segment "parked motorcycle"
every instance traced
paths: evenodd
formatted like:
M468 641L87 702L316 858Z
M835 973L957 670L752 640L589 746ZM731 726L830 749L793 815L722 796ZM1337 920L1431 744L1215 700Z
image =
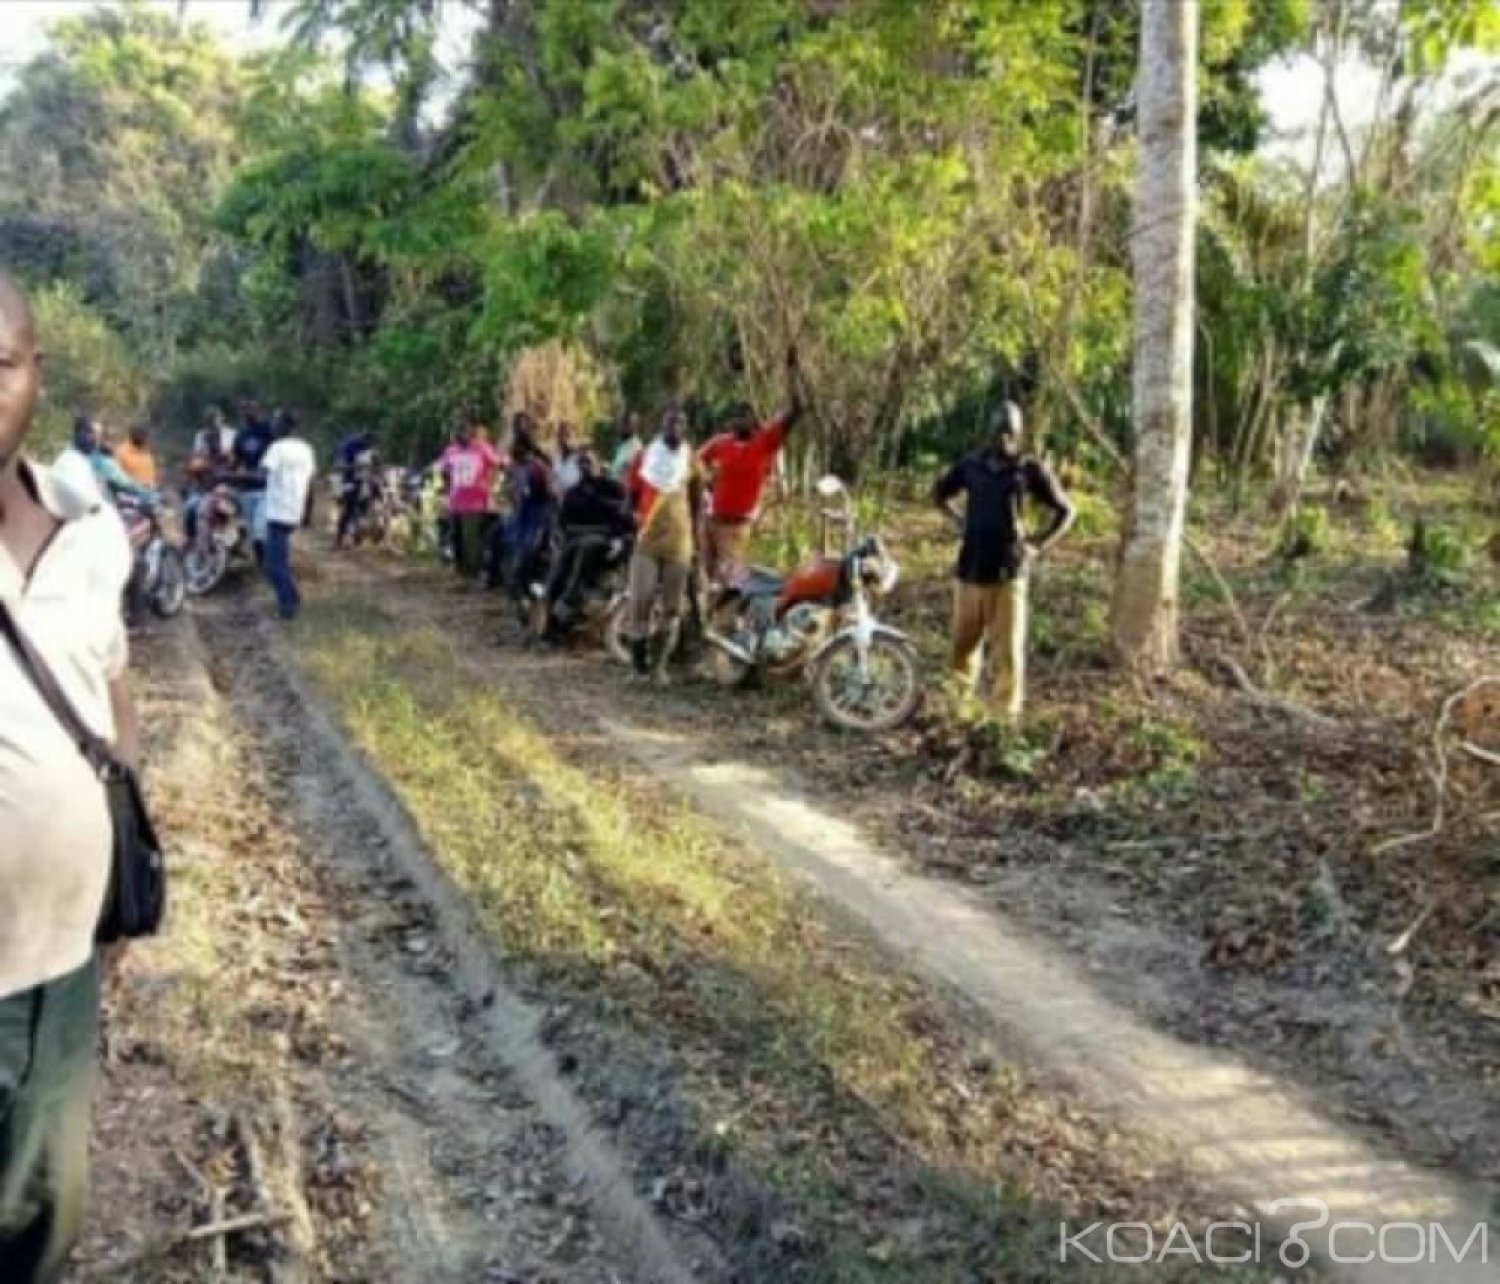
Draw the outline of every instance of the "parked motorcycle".
M434 469L391 468L386 470L386 502L389 515L385 543L388 548L413 556L436 556L445 561L452 561L452 550L448 547L443 512L442 480Z
M617 582L608 601L603 608L602 639L605 651L615 662L627 666L633 665L630 630L632 613L628 587L629 554L627 553ZM685 663L701 654L703 633L698 605L701 601L701 581L696 566L690 580L674 662ZM653 635L660 630L660 608L653 608L650 628Z
M757 675L806 674L819 712L833 725L866 733L890 730L910 718L921 696L916 650L906 635L878 620L871 602L892 592L899 576L899 567L878 535L857 536L848 489L834 476L818 482L818 493L829 506L822 509L822 552L787 577L755 568L721 591L709 611L706 633L714 675L726 683L738 685ZM841 547L831 548L830 530L839 531Z
M396 468L382 469L374 451L366 451L357 459L352 468L340 474L336 484L338 513L352 505L352 518L347 531L348 544L355 547L362 545L384 546L393 539L393 525L401 510L401 481L403 470Z
M181 612L186 598L186 570L182 552L167 536L163 525L161 504L138 497L122 497L118 506L127 531L133 555L131 591L137 602L145 601L157 616L164 619L173 618Z
M570 602L560 601L543 606L545 636L552 642L561 642L576 633L602 632L614 624L614 611L623 602L632 541L603 528L578 528L564 533L557 555L561 557L571 541L593 540L598 542L598 555L591 572L584 575Z
M232 564L252 559L252 539L242 501L236 491L228 484L221 483L212 487L203 498L198 510L196 531L185 552L186 591L192 596L204 596L222 583Z

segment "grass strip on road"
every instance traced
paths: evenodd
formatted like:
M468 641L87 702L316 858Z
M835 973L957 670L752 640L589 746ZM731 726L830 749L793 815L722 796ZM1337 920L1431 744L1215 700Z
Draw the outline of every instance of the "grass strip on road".
M626 1126L636 1152L668 1145L681 1158L690 1192L681 1203L756 1268L819 1281L1055 1279L1058 1219L1110 1213L1164 1223L1184 1214L1170 1187L1120 1138L1058 1097L1024 1082L888 960L826 925L807 899L760 856L744 849L656 784L621 771L604 744L581 739L565 749L466 674L457 640L430 626L394 620L352 590L319 594L295 636L300 659L336 708L353 739L390 781L422 832L434 858L472 902L503 958L549 998L591 1013L580 1047L579 1072L597 1100L617 1093L617 1122L628 1106L616 1067L592 1064L600 1047L626 1057L610 1030L626 1027L671 1082L672 1124ZM660 1200L682 1196L676 1175L657 1181Z

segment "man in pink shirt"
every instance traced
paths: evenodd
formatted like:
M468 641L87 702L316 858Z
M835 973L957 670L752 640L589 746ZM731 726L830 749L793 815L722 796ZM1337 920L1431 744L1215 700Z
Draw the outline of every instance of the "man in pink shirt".
M439 462L439 467L448 480L448 502L454 525L455 565L461 576L477 577L481 566L488 526L493 516L491 493L494 478L502 462L500 453L482 436L477 413L471 412L467 416L455 442L446 449Z

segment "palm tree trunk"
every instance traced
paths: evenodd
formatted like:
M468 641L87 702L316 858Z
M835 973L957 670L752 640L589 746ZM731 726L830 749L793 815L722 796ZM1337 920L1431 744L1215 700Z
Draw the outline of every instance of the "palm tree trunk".
M1121 546L1112 611L1112 637L1118 659L1132 666L1156 669L1170 668L1178 660L1178 598L1191 450L1194 319L1194 242L1196 222L1196 73L1199 0L1144 0L1137 85L1139 154L1132 252L1134 285L1134 343L1133 392L1135 447L1129 508Z

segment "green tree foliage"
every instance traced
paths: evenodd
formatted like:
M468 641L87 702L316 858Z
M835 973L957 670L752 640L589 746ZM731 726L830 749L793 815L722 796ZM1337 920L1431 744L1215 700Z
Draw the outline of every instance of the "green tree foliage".
M38 290L32 299L37 331L45 344L47 361L43 395L30 448L44 459L65 445L74 414L85 413L118 430L128 427L144 408L150 384L139 360L105 317L85 303L76 287L61 281Z
M234 61L203 32L131 3L58 23L52 48L25 68L0 111L0 224L7 262L36 283L66 278L161 373L183 376L161 406L184 418L192 398L262 380L339 429L356 422L379 428L396 450L428 451L465 404L497 414L515 354L554 339L589 352L621 410L685 399L701 416L744 397L769 414L783 399L785 351L799 348L811 413L797 449L843 468L894 463L971 440L985 405L1000 393L1025 397L1046 443L1086 460L1111 457L1129 442L1130 186L1138 7L1102 0L502 0L466 9L481 23L454 98L441 108L437 36L461 0L302 0L275 10L287 40L275 54ZM1267 474L1309 404L1325 406L1319 449L1349 462L1407 443L1442 458L1465 458L1494 434L1500 198L1492 91L1480 82L1439 112L1432 91L1457 50L1493 43L1495 18L1478 0L1395 6L1355 0L1205 0L1200 64L1202 179L1197 437L1201 459L1242 482ZM1321 179L1266 154L1257 73L1274 57L1335 42L1387 76L1375 125L1362 131L1329 124Z
M35 281L68 279L80 284L86 298L156 360L169 358L182 338L211 325L199 298L215 249L211 233L213 205L241 151L235 124L241 76L237 65L201 27L179 27L161 13L127 2L56 22L48 51L22 69L17 87L0 108L0 237L8 264Z
M1326 104L1319 129L1323 167L1315 178L1285 160L1218 158L1208 171L1200 243L1200 435L1209 454L1241 484L1270 467L1279 454L1294 448L1289 433L1316 418L1319 453L1342 467L1357 467L1399 444L1414 444L1449 463L1482 448L1490 418L1485 321L1474 305L1494 276L1493 240L1498 222L1484 205L1500 139L1494 71L1481 72L1451 106L1435 111L1438 89L1455 49L1491 47L1493 10L1457 1L1431 6L1381 6L1339 2L1322 8L1309 35L1332 67L1345 51L1358 51L1384 73L1375 120L1357 132Z

